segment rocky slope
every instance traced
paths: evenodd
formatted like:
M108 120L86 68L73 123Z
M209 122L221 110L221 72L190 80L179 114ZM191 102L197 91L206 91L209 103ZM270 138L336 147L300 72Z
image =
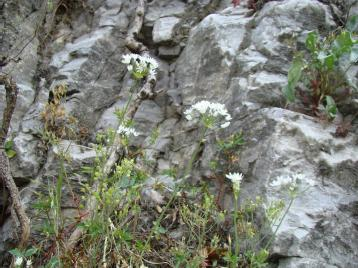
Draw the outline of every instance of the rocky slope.
M141 37L160 64L159 77L156 88L163 91L153 100L146 100L140 107L135 116L136 127L141 134L136 143L144 146L147 157L154 162L153 170L157 175L167 168L184 166L194 148L193 139L197 131L183 118L183 109L202 99L225 103L233 116L233 124L225 130L226 134L244 131L245 142L236 169L244 174L242 198L260 195L268 202L284 195L283 191L273 185L278 178L299 176L298 184L302 192L295 201L280 229L272 250L272 267L356 267L358 262L358 152L357 125L353 124L349 134L345 138L335 136L336 125L286 109L281 89L287 82L287 73L294 51L304 46L302 36L309 31L317 29L322 36L337 27L337 14L344 12L334 5L327 5L329 1L301 0L270 1L256 13L246 8L245 3L234 8L229 1L204 0L192 1L168 0L148 1ZM90 163L95 155L94 151L81 145L92 142L96 133L116 124L115 109L124 106L131 82L121 59L127 52L124 41L137 1L112 0L64 1L52 14L44 12L44 1L7 1L1 5L1 16L4 23L1 54L14 58L0 70L12 75L21 90L11 129L17 155L11 162L12 172L19 186L23 187L22 198L27 205L37 198L34 192L46 192L48 180L56 175L56 148L43 148L43 123L40 115L49 99L50 94L59 84L67 84L69 92L65 102L66 111L77 118L84 132L83 139L71 142L69 152L73 164L67 168L72 172L71 179L76 190L82 179L76 173L84 163ZM210 161L217 149L210 141L203 150L201 161L195 171L198 178L207 179L211 177ZM10 248L14 238L14 226L12 218L7 218L0 228L0 256ZM159 138L153 146L145 139L155 127L159 127ZM347 74L357 84L358 79L358 65ZM75 205L69 201L62 205L70 217ZM0 112L4 103L4 89L0 88ZM358 12L357 2L350 12ZM230 201L225 197L224 205L230 207Z

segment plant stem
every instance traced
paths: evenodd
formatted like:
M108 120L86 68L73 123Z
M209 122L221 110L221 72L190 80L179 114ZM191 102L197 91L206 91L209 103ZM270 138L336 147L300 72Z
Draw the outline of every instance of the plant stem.
M166 212L174 200L180 190L182 186L180 185L176 185L170 198L166 205L162 211L159 217L155 222L155 224L151 230L151 231L143 248L144 248L141 252L140 256L141 258L143 254L143 250L145 250L151 240L151 238L163 219L164 216ZM189 174L190 174L192 170L193 164L198 154L205 135L207 129L203 126L197 145L191 158L185 170L184 175L184 179L186 179Z
M263 248L266 250L267 250L269 246L270 246L273 241L274 237L275 238L278 231L283 222L283 221L292 205L294 200L295 199L291 197L289 204L287 208L275 230L275 231L268 242L267 243L265 247Z
M238 204L238 194L234 193L234 216L235 240L235 256L238 257L239 253L239 244L238 227L238 223L237 225L238 217L238 209L239 211Z

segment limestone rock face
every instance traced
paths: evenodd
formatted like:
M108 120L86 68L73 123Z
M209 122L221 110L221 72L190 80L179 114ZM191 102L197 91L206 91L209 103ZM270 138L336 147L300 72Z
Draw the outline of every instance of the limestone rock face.
M180 21L181 20L175 17L165 17L157 20L154 25L153 32L153 40L155 43L168 42L172 40L174 36L173 37L175 27Z
M286 103L281 91L287 82L287 73L295 51L304 49L305 34L315 29L323 36L337 28L337 15L344 14L341 4L333 1L303 0L270 1L255 13L247 8L247 1L242 0L241 5L233 8L230 0L221 1L213 0L188 1L154 0L148 2L144 19L144 26L138 37L150 48L150 54L159 61L157 88L162 91L156 98L142 102L134 118L134 126L140 134L131 146L141 147L153 173L143 194L147 201L153 205L162 203L167 194L153 191L149 186L159 180L171 187L173 179L162 174L170 169L184 167L193 153L198 135L197 125L184 119L183 111L199 100L209 100L226 104L233 118L232 124L217 135L225 137L242 130L245 142L241 150L240 159L232 170L244 173L241 198L245 199L258 195L264 198L266 206L274 200L287 197L287 188L281 182L296 180L298 193L272 244L272 267L284 268L313 267L356 267L358 260L358 197L357 193L358 163L357 122L353 120L346 137L335 137L337 122L329 122L284 109ZM1 67L1 71L11 74L19 86L20 92L11 127L11 133L17 154L11 161L12 172L17 183L24 186L21 196L30 216L33 217L31 205L37 198L34 191L47 195L48 182L57 180L60 150L67 147L70 160L65 167L75 194L81 196L80 187L88 179L80 174L81 167L92 163L96 154L90 145L95 142L96 134L116 126L118 122L114 112L124 108L132 90L136 90L121 59L122 55L130 53L125 47L125 38L133 17L136 1L112 0L88 0L85 5L72 10L65 19L58 13L51 37L44 40L41 35L31 39L29 33L33 33L43 21L44 1L7 0L4 5L1 19L14 26L17 31L3 31L1 55L19 56L20 60L12 61ZM40 115L57 85L67 85L68 94L61 100L66 113L76 118L85 136L72 141L65 137L55 146L44 143L44 124ZM214 135L209 135L194 170L195 178L202 180L214 176L209 164L218 151L214 143ZM0 228L0 266L4 266L2 261L15 239L16 226L10 217ZM63 186L64 213L69 217L74 217L75 206L70 188ZM353 81L358 81L358 71L355 65L346 75ZM0 86L0 117L4 107L5 89ZM222 200L227 209L232 209L231 193ZM21 40L29 41L22 51ZM158 134L155 140L150 137L156 130ZM357 10L357 4L352 2L352 10ZM354 109L348 104L347 112ZM34 231L33 237L40 235ZM46 24L43 30L51 26Z
M356 153L358 149L355 135L350 135L343 139L334 137L335 128L332 124L325 125L307 116L277 108L266 108L254 113L241 123L245 133L250 133L249 137L241 154L239 169L248 174L246 183L247 187L243 185L243 198L255 195L265 196L268 204L277 199L287 197L288 191L282 181L290 182L294 180L297 184L298 190L298 195L279 229L278 236L273 246L273 253L286 258L279 262L279 267L300 267L296 262L298 257L302 258L298 263L316 265L339 267L354 267L357 262L357 239L358 235L356 226L357 220L356 211L358 199L356 194L358 185L356 181L358 158Z

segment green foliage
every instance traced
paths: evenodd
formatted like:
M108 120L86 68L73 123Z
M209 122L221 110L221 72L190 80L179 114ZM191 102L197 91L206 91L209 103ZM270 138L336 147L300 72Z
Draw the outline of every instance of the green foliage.
M5 152L8 158L10 159L16 156L16 152L17 151L13 150L14 143L13 140L9 140L5 142Z
M94 147L96 154L94 161L89 165L81 167L73 173L87 179L81 181L81 199L73 192L67 172L68 166L67 148L58 153L58 168L56 176L49 178L47 191L37 193L37 202L32 205L42 221L41 232L43 239L35 246L39 250L32 253L36 267L138 267L157 264L167 267L250 267L265 267L268 256L268 247L274 236L264 234L263 230L278 228L287 210L283 201L278 201L265 210L267 222L258 223L254 220L258 213L262 213L262 199L248 200L239 203L239 187L234 188L234 209L229 211L221 209L219 197L211 191L210 185L204 182L194 185L188 183L193 168L207 136L215 134L219 129L220 121L215 113L209 114L202 113L200 117L199 133L194 150L184 171L172 167L162 173L178 179L171 186L161 182L148 185L147 178L154 176L147 169L145 156L140 149L133 150L130 145L130 137L111 129L103 133L97 133ZM244 144L243 133L237 132L224 139L217 139L217 153L211 163L212 170L223 175L234 169L239 158L239 149ZM63 115L63 110L60 106L66 88L60 87L53 103L45 108L52 114L44 117L46 134L51 142L57 142L67 135L58 135L56 117ZM64 188L70 192L77 211L76 216L67 217L62 208L63 204ZM78 226L84 233L77 247L70 253L65 246L69 235ZM124 153L108 173L107 160L119 139ZM116 112L120 126L132 127L135 123L125 117L132 97L130 97L124 109ZM90 212L82 210L86 200L95 200L91 217L85 217ZM154 144L160 133L156 127L149 137L150 144ZM26 258L28 253L15 250L12 254ZM332 102L327 99L327 108L333 115ZM146 197L149 191L155 197L150 203ZM315 50L314 35L308 46ZM233 223L232 228L228 228L229 221ZM292 74L292 83L296 83ZM67 125L60 126L67 130ZM99 187L92 188L93 183Z
M288 102L294 102L296 98L296 91L299 87L301 91L300 94L305 104L310 105L313 112L317 113L325 101L326 103L324 110L329 118L334 118L337 112L337 108L334 99L337 89L345 87L354 88L354 86L349 84L344 77L345 73L358 59L358 42L353 31L357 24L357 15L350 18L347 24L347 28L337 33L334 33L322 40L315 31L307 34L305 45L308 53L299 52L295 56L288 73L288 83L283 89L283 93ZM339 62L343 58L348 62L348 68L343 72L341 71Z
M328 118L335 118L337 114L337 108L336 104L334 100L331 96L326 96L325 100L326 100L325 110L327 115L330 117Z
M304 62L301 54L297 54L295 57L291 66L288 73L288 82L287 86L283 89L283 92L285 96L288 101L293 102L295 99L295 90L298 82L301 78L302 72L304 66ZM312 46L309 41L310 46Z
M228 139L222 140L218 139L217 143L220 149L223 150L233 150L237 149L238 146L242 146L244 143L243 135L242 132L237 132L239 133L236 133L227 138Z

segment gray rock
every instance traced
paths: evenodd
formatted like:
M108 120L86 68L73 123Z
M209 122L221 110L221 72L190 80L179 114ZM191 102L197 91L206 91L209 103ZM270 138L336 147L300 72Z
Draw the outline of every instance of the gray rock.
M174 58L178 57L181 51L181 50L180 46L169 47L161 46L160 46L158 50L158 56L161 58L169 60Z
M242 187L242 198L259 195L264 195L268 205L272 200L287 199L287 189L282 184L291 182L292 178L298 177L297 182L299 193L278 231L276 240L272 248L273 254L284 257L299 257L315 260L310 263L325 263L332 266L343 267L354 267L358 260L358 232L355 226L357 219L354 213L358 198L356 192L358 185L348 178L357 174L356 166L358 162L358 149L354 136L350 135L343 139L334 137L335 125L326 125L316 122L313 118L282 109L269 108L260 110L240 123L247 138L244 149L240 155L239 170L246 174ZM347 174L339 180L339 174ZM288 264L281 267L295 267Z
M21 180L30 180L35 178L38 173L40 167L42 162L44 161L44 157L41 152L42 150L40 146L42 142L37 138L29 134L19 133L14 139L14 150L17 152L16 157L11 160L12 173L15 178L21 178Z
M180 19L175 17L165 17L157 20L155 22L153 29L153 41L156 43L163 43L171 41L173 38L175 28L178 24L180 21Z
M233 70L236 56L246 37L247 31L246 29L252 19L247 18L243 15L235 15L229 16L217 14L213 14L208 16L197 26L191 32L187 45L177 61L175 76L178 89L181 93L184 105L192 104L199 99L217 99L224 100L228 97L225 92Z
M181 1L176 0L172 1L168 0L163 1L159 0L155 0L148 4L147 10L144 19L144 24L147 26L153 27L154 24L159 18L175 16L176 17L180 17L184 16L186 8L185 4Z
M297 183L300 193L282 224L272 247L272 256L279 268L312 267L355 267L358 262L357 211L357 138L351 133L345 138L337 138L333 135L336 126L296 113L272 107L283 107L285 103L281 92L294 51L303 47L304 35L309 30L319 30L322 36L336 27L329 7L315 0L302 0L270 1L254 15L242 5L233 8L230 0L218 1L219 6L209 10L212 1L153 0L148 3L144 19L144 27L139 36L151 50L152 55L158 54L161 59L156 88L164 91L153 100L146 100L139 108L134 119L135 127L142 135L133 140L134 145L143 146L146 159L137 159L137 164L148 164L154 176L148 180L143 196L152 205L163 204L173 189L174 179L155 175L178 167L178 175L184 169L193 153L198 136L197 125L180 118L187 106L203 99L226 103L233 118L230 127L217 133L221 138L243 130L245 141L238 164L232 168L244 173L241 196L243 200L257 195L263 196L266 205L279 198L287 199L287 188L277 186L279 181L300 174ZM59 145L50 149L47 156L43 155L40 139L43 127L40 114L48 100L50 90L58 83L65 83L74 94L65 98L63 104L67 112L77 117L82 125L88 128L91 136L116 125L115 108L123 108L131 84L125 67L121 62L121 56L126 53L124 39L135 5L134 1L110 0L91 0L86 3L96 11L92 14L74 12L70 27L64 23L57 24L54 39L46 45L46 51L39 51L39 41L35 37L20 55L22 60L18 63L12 62L1 70L11 72L20 88L18 103L11 125L15 139L16 158L11 160L12 171L17 181L28 182L30 178L36 178L21 193L25 205L36 201L33 192L48 194L48 183L55 182L59 169L59 147L66 150L69 161L64 164L75 195L80 195L80 186L88 179L80 173L81 167L91 164L95 156L94 150L70 141L61 141ZM0 49L1 53L9 51L10 45L21 47L22 40L26 40L40 22L39 1L19 1L7 0L4 6L5 19L18 25L19 33L5 31L4 45ZM224 171L210 171L210 161L217 153L214 135L210 135L200 156L194 164L193 177L198 180ZM9 241L14 241L16 224L9 218L0 229L0 266L4 253L9 250ZM75 205L70 187L66 184L63 189L64 214L70 218L75 216ZM160 131L157 139L153 145L147 137L157 126ZM223 197L226 208L232 209L231 192ZM357 71L355 67L346 74L355 83ZM0 90L0 113L5 103L3 86ZM27 209L35 225L41 225L41 219L33 219L33 210ZM47 71L36 67L41 54L42 66L50 65ZM157 182L165 184L163 193L156 188ZM181 235L180 230L170 236L177 238ZM353 121L351 132L356 132L356 125Z
M278 268L324 268L336 268L339 266L332 265L312 259L306 258L290 257L292 258L283 259L279 261L279 263Z
M150 100L146 100L144 101L143 101L135 115L134 120L136 126L141 133L141 135L145 136L150 135L156 125L164 120L163 111L162 113L161 107L158 106L154 101Z

